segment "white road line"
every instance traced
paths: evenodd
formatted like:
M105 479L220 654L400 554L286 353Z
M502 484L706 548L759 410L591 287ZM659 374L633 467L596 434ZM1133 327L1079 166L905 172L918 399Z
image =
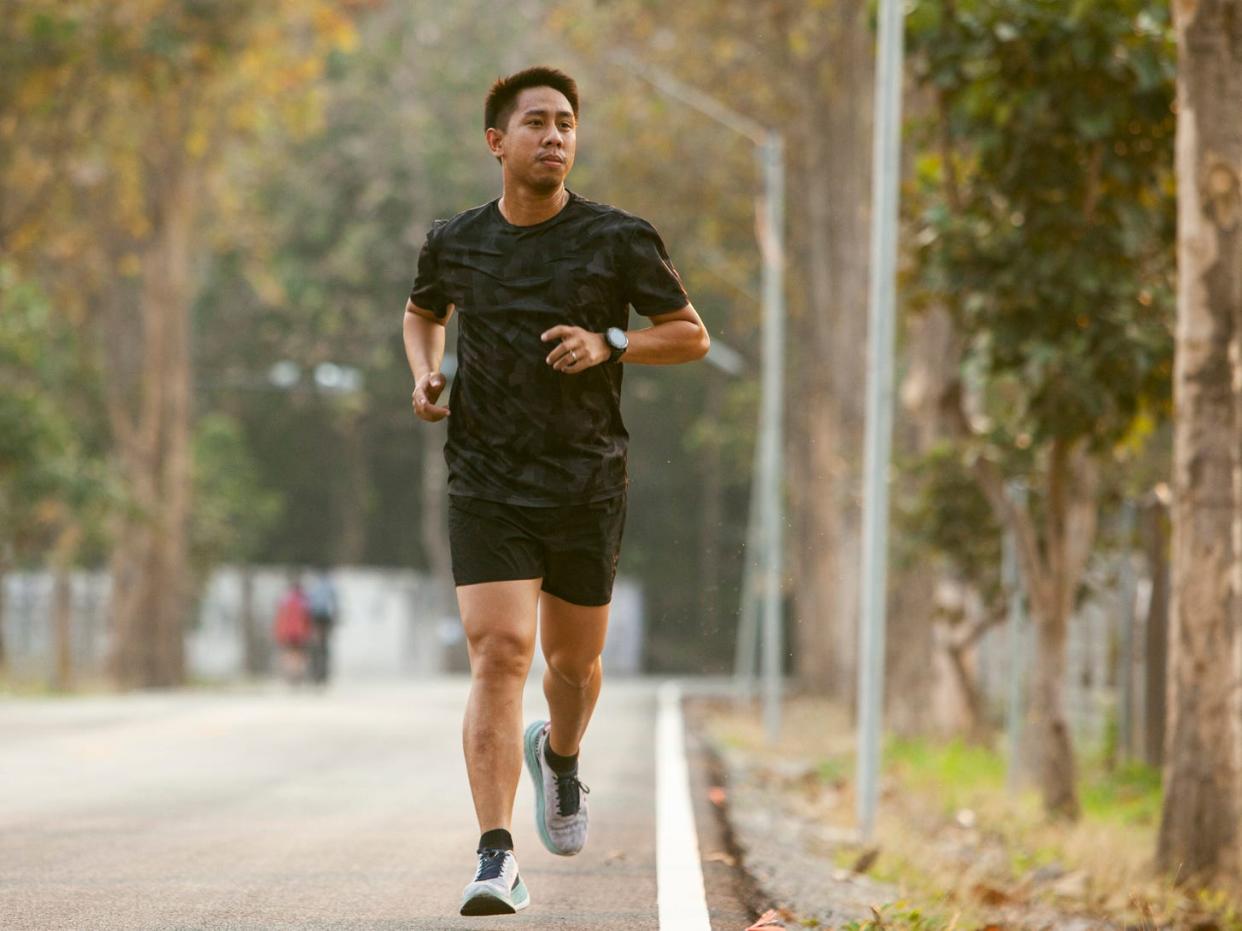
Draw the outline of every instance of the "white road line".
M676 682L667 682L660 687L656 739L657 761L657 866L659 930L664 931L710 931L699 849L690 792L683 719L681 712L681 689Z

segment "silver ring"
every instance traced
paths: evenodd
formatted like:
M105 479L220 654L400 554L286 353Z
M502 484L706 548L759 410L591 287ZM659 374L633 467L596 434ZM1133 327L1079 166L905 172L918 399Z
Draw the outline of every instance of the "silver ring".
M575 352L571 348L570 353L572 362L570 364L576 364L577 360Z

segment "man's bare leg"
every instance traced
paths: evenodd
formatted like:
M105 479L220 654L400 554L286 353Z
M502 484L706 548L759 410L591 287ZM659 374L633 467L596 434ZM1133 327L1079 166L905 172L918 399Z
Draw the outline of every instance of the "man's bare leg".
M554 754L571 757L576 754L598 699L602 682L602 657L611 605L588 607L574 605L543 591L540 596L541 645L548 665L544 677L544 691L549 707L551 726L548 742Z
M522 692L533 654L536 629L536 609L541 579L482 583L456 589L467 640L472 676L472 683L463 726L463 743L469 780L481 833L498 828L510 830L515 793L522 769Z

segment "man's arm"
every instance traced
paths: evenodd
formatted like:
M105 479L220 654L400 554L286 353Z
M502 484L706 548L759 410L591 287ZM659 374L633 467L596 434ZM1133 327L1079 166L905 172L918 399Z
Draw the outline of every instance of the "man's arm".
M704 358L710 346L710 336L691 303L681 309L649 316L652 326L628 332L629 346L619 361L630 363L660 365L684 363ZM545 342L561 341L551 351L546 360L555 370L570 374L576 374L608 360L611 350L603 335L572 326L562 325L550 329L541 336Z
M438 421L449 415L449 408L435 404L446 383L440 371L445 345L445 327L453 312L453 306L449 305L447 313L441 318L407 300L403 321L403 339L408 363L415 382L412 400L414 412L419 418L429 422Z

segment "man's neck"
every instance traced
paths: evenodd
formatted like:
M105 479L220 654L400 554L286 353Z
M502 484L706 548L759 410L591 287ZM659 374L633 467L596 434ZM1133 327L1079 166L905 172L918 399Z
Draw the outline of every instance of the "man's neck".
M515 186L505 186L498 204L501 213L508 222L517 226L532 226L549 219L559 213L569 201L568 191L561 185L549 193L535 192Z

